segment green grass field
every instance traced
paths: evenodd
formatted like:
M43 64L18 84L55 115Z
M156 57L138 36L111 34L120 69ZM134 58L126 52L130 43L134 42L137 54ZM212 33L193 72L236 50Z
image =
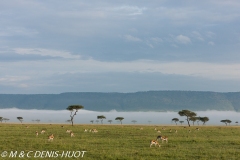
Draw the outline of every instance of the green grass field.
M240 159L240 128L236 126L194 126L185 128L182 126L173 126L127 125L73 125L75 126L65 125L62 129L61 125L55 124L29 124L25 125L17 124L6 124L2 123L0 126L0 159L84 159L88 160L91 159L134 159L138 160L161 159L184 159L188 160L197 159L216 160L220 159L227 160L235 160ZM161 147L155 147L154 145L150 148L150 140L156 139L158 135L168 136L170 142L166 143L159 142ZM59 157L45 157L43 154L43 158L37 157L33 158L37 151L50 151L59 153ZM79 156L79 152L75 156L79 158L65 156L61 157L63 152L67 154L67 151L86 151L83 157ZM93 129L95 128L99 131L96 133L84 132L84 129ZM52 134L53 133L55 137L52 142L47 141L48 135ZM69 129L73 131L76 137L71 137L65 130ZM11 151L17 151L16 158L12 157L8 158ZM24 150L24 158L19 158L19 153ZM42 129L46 129L46 133L40 134ZM2 154L5 150L8 153L6 157ZM155 127L162 132L158 133L154 129ZM28 151L31 158L26 158ZM35 133L37 131L40 133L37 137ZM142 126L143 130L139 130ZM165 130L161 129L165 126ZM195 130L198 127L199 131ZM169 132L171 128L173 131ZM176 129L178 132L174 133ZM192 131L189 133L189 129Z

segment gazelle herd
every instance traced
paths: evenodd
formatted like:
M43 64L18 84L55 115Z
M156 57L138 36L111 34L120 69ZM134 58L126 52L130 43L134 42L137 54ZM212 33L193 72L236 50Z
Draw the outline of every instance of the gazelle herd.
M84 129L84 132L98 133L98 130L96 129L91 129L87 130L89 129ZM73 134L72 130L67 129L66 132L67 133L71 136L69 137L75 137L74 132ZM54 134L52 134L48 136L48 141L53 141L54 137ZM44 130L43 128L40 133L43 134L46 132L45 128ZM36 131L35 132L36 137L38 137L39 133L40 132ZM29 126L26 126L26 128L29 128ZM64 127L62 126L61 126L62 128Z
M161 147L160 146L160 145L158 141L161 140L163 144L165 140L166 143L168 143L168 138L169 137L160 135L158 136L157 136L156 140L151 140L150 143L150 147L153 145ZM161 131L155 127L154 130L158 132L156 133L161 133ZM164 127L161 128L163 132L167 133L165 130L167 129ZM171 129L169 129L169 133L173 133L173 130ZM193 132L189 129L186 131L189 133ZM175 128L174 133L178 133L178 129L177 131ZM199 128L194 129L197 131L199 131ZM184 127L184 129L187 129L187 127Z
M168 142L168 138L167 136L159 135L156 138L156 139L151 140L150 143L150 147L152 147L152 145L155 145L156 148L156 146L161 147L161 146L159 142L160 141L162 141L162 145L163 144L165 140L166 145ZM163 134L161 133L163 132L165 134L179 135L174 133L178 133L178 130L174 129L175 130L169 129L165 128L167 127L162 127L161 130L156 128L155 126L154 131L157 133ZM86 132L93 133L98 133L98 130L94 128L95 129L84 129L83 132L88 133ZM65 132L71 136L69 137L75 137L75 135L72 130L67 129ZM45 131L47 130L43 129L39 132L40 131L35 131L36 138L37 137L39 136L39 133L44 134L47 132ZM52 142L54 139L54 135L52 132L51 135L49 135L47 140L50 142ZM194 132L194 130L190 131L192 130L186 128L185 126L184 129L186 133L187 131L190 135L191 132ZM199 128L195 128L196 131L199 131ZM142 126L140 129L141 130L143 130ZM64 127L62 126L61 126L62 128ZM27 126L26 128L28 128ZM162 129L162 132L161 131Z

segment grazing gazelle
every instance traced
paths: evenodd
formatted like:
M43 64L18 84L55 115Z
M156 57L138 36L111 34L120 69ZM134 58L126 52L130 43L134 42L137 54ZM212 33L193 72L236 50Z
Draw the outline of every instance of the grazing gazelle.
M54 135L52 133L49 137L48 135L48 141L53 141L54 137Z
M175 133L177 133L177 130L175 130Z
M161 131L159 130L156 132L161 133Z
M165 142L168 143L168 137L164 136L160 136L162 135L158 136L157 137L157 142L160 138L162 141L163 144L163 141L167 141Z
M88 130L89 129L84 129L84 132L87 132Z
M197 131L199 131L199 128L196 128Z
M157 140L151 140L150 143L150 148L152 145L156 145L154 146L158 145L160 148L160 146Z
M172 130L172 129L170 129L169 131L171 134Z
M41 130L41 134L44 134L45 132L45 130Z
M71 137L74 137L74 133L72 131L70 134Z
M36 133L36 136L38 136L38 131L34 132Z
M71 130L66 130L66 133L71 133Z
M92 132L93 133L97 133L98 132L97 129L93 129Z

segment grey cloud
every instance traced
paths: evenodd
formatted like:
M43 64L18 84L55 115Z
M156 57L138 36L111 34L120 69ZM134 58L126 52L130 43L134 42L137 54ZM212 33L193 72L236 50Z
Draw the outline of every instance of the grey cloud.
M208 91L229 92L239 90L240 86L237 80L212 80L201 78L194 77L190 76L171 75L158 73L118 73L110 72L108 73L82 73L72 74L68 73L64 74L52 74L52 76L42 77L36 77L29 80L21 80L21 83L8 83L8 85L4 83L0 83L1 93L11 93L28 94L35 93L33 94L44 93L51 93L74 92L132 92L154 90L177 90ZM21 84L23 85L17 87L14 85L19 85Z
M20 1L2 1L0 7L1 12L0 15L1 22L0 33L0 66L1 72L0 77L5 78L9 76L16 77L20 76L19 68L22 70L21 74L37 75L34 73L42 73L38 78L20 81L16 86L23 86L25 92L47 92L49 87L54 92L79 89L95 91L94 89L100 91L106 89L100 85L105 86L106 75L97 75L105 80L97 81L99 86L94 87L94 81L89 81L90 77L97 78L92 76L83 74L86 78L86 82L91 84L85 85L75 83L80 87L66 87L67 81L56 83L51 76L52 73L62 73L62 69L61 65L65 64L68 69L66 61L70 59L87 60L91 59L104 64L111 62L128 62L142 60L151 60L165 62L190 62L226 64L230 64L239 63L239 20L240 12L239 10L240 2L236 1L223 1L213 0L209 1L205 0L200 2L180 1L162 1L154 0L150 2L140 1L107 1L64 1L60 0L46 1L28 1L22 0ZM148 81L140 82L147 85L141 85L135 84L129 88L128 81L123 80L126 86L117 81L109 83L114 89L114 91L143 90L148 90L154 88ZM22 92L17 87L15 88L5 83L1 86L7 93L6 84L12 92ZM124 78L135 80L139 78L137 74L129 75L123 73ZM218 81L219 88L215 87L216 90L227 90L227 87ZM181 81L182 89L187 88L190 81ZM39 60L44 65L46 61L52 61L53 65L41 66ZM167 81L169 77L165 79L169 88L173 88L171 80ZM192 89L201 89L198 84L193 84ZM16 66L15 62L19 62L18 67L14 68L8 66ZM27 68L37 63L38 67ZM211 88L212 80L211 83L204 83ZM229 85L229 90L232 90L232 85ZM115 75L120 73L116 69ZM154 75L153 78L161 78ZM74 74L69 76L74 78ZM237 85L233 79L233 84ZM78 70L84 70L84 67ZM200 82L196 80L195 83ZM48 69L42 69L48 67Z

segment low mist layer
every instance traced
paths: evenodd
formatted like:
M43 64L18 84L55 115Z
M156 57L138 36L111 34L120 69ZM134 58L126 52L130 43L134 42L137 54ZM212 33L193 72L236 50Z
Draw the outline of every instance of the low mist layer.
M92 124L91 120L93 120L93 124L101 124L102 121L96 122L98 115L103 115L107 118L103 120L103 124L111 124L107 121L112 119L112 124L120 124L120 122L115 120L116 117L124 117L123 124L133 124L132 120L136 120L135 124L140 124L169 125L176 125L172 120L174 118L179 118L180 121L184 121L183 125L187 125L186 117L182 117L178 115L178 112L118 112L114 110L107 112L100 112L84 110L79 110L74 118L74 124ZM70 112L66 110L25 110L13 108L9 109L0 109L0 117L6 118L10 119L6 123L20 123L16 117L23 117L23 123L39 123L35 120L40 120L39 124L40 123L69 123L65 121L70 120ZM228 119L232 121L231 125L236 125L235 122L239 120L240 114L239 112L229 111L197 111L197 116L205 117L209 117L210 120L205 125L226 125L220 122L220 121L224 119ZM199 122L199 125L202 125L202 122ZM178 125L182 125L179 123L178 121ZM194 125L197 125L196 121ZM4 120L2 123L5 123Z

